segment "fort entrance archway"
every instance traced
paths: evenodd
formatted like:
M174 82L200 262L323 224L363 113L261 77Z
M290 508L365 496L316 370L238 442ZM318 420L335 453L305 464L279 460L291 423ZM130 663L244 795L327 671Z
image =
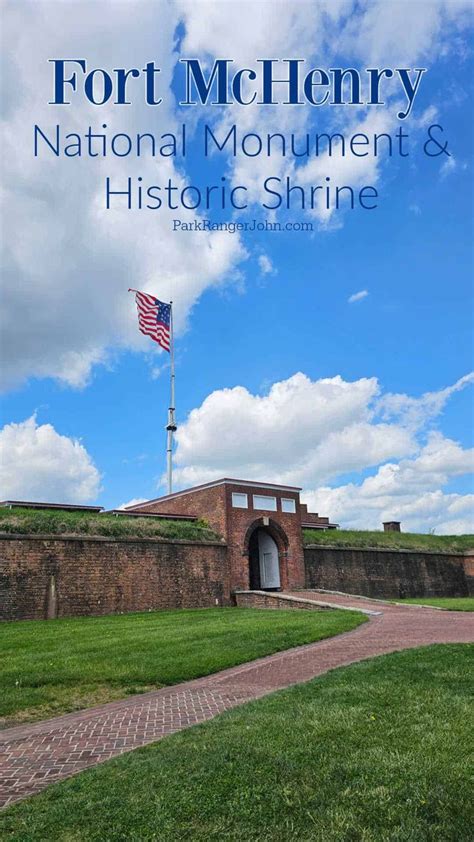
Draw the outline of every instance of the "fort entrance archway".
M247 533L245 541L249 562L249 589L266 590L275 590L280 589L285 571L282 570L282 562L286 555L288 544L287 536L278 524L272 522L267 518L262 518L252 524Z

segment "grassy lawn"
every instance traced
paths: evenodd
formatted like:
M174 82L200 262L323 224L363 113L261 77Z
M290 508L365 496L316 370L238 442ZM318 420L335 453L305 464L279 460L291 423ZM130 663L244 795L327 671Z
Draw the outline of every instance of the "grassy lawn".
M248 609L212 609L178 610L88 618L0 623L0 713L3 725L40 719L202 676L272 653L327 637L356 628L366 618L357 612L321 611L271 611Z
M56 535L71 534L96 535L119 538L124 537L185 539L192 540L217 540L218 536L202 521L190 522L156 520L152 518L144 518L117 516L104 514L92 514L85 512L70 512L58 510L12 509L0 508L0 532L22 534L49 534Z
M471 842L474 817L468 765L473 743L470 714L472 648L465 645L441 645L380 657L329 673L313 681L238 708L206 723L88 771L8 810L0 821L3 838L23 842L33 840L171 842L178 840L239 840L342 842Z
M392 600L398 602L434 606L450 610L465 611L474 611L474 597L451 597L441 598L435 597L431 598L427 597L421 597L417 598L408 598Z
M311 530L305 529L303 533L305 545L329 545L367 548L368 547L377 547L389 549L407 549L432 552L464 552L474 549L474 535L455 535L451 536L445 535L440 536L427 534L404 533L376 531L342 530Z

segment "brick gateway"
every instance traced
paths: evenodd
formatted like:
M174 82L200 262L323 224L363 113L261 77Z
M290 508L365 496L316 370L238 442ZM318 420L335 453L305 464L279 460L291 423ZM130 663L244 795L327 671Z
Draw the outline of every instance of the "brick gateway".
M302 535L302 528L336 528L328 519L307 511L307 507L300 502L300 488L296 487L223 478L219 480L126 508L129 512L151 514L193 515L204 519L224 540L227 546L230 590L254 587L269 589L305 587L305 572Z

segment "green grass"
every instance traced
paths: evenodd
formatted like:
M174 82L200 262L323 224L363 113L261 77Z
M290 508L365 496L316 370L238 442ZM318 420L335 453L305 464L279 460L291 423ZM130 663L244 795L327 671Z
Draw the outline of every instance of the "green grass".
M407 549L415 551L463 553L474 549L474 535L470 534L462 535L440 535L394 532L347 530L312 530L304 529L303 536L305 545L326 545L368 548L369 547L377 547L389 549Z
M344 842L471 842L474 821L472 791L468 775L469 756L474 748L470 705L472 648L465 645L436 646L384 656L329 673L313 681L238 708L209 722L90 770L6 811L0 821L3 838L23 842L53 839L57 842L166 842L212 840Z
M443 608L448 610L467 611L474 611L474 597L436 597L431 598L427 597L420 597L418 598L407 598L394 600L392 601L432 606Z
M162 538L196 540L217 540L218 536L202 521L191 522L179 521L165 521L148 518L127 517L102 514L92 514L85 512L71 512L60 510L10 509L0 507L0 532L12 534L41 534L64 535L70 534L115 537Z
M205 675L285 649L314 641L356 628L365 618L357 612L327 611L271 611L248 609L212 609L178 610L88 618L0 623L0 713L4 725L44 718Z

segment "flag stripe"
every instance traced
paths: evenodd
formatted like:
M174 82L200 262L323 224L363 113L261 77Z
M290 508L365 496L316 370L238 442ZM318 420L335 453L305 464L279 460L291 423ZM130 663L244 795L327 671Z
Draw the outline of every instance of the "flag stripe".
M151 295L137 291L135 297L138 314L138 322L139 330L145 335L149 336L161 346L166 351L170 351L171 321L171 305L160 301Z

